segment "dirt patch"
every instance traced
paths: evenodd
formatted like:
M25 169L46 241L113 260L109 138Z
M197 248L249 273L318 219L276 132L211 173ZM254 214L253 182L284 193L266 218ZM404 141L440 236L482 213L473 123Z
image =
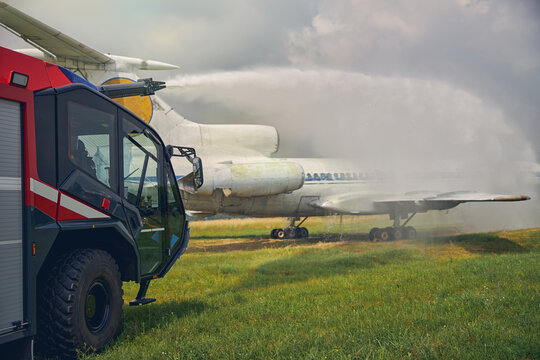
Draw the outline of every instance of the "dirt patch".
M313 235L306 239L286 239L282 240L272 239L268 237L254 237L250 236L233 238L213 239L196 239L190 242L187 253L207 252L253 251L262 249L292 247L323 247L350 246L364 243L368 248L379 247L385 247L406 246L408 240L392 241L383 243L379 242L370 242L367 233L348 233L346 234L335 234ZM419 238L424 240L426 244L421 244L421 247L430 248L438 248L448 246L448 236L456 235L456 231L451 231L446 230L432 230L419 232ZM355 245L353 251L360 251L366 249L358 249ZM418 247L418 242L414 245Z
M341 236L338 234L329 234L322 236L311 236L306 239L287 239L281 240L266 238L260 238L256 239L247 237L238 239L200 240L192 241L189 246L187 251L188 253L203 252L215 252L246 251L251 251L270 248L299 247L325 247L344 246L353 242L368 241L367 234L348 234Z

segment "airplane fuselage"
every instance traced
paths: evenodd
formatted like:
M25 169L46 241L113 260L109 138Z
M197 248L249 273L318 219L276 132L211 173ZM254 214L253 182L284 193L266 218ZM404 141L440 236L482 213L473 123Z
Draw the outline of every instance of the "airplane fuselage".
M220 213L220 214L259 217L303 217L331 215L335 213L309 204L319 203L328 197L338 196L342 194L366 192L366 200L359 210L359 214L367 215L380 213L373 206L372 200L374 196L381 197L380 193L374 192L373 187L377 180L377 174L353 171L345 160L323 159L271 159L275 161L298 163L304 170L304 181L302 186L296 190L275 195L242 197L236 196L226 196L225 192L217 189L207 196L185 192L183 197L186 208L193 212L210 215Z

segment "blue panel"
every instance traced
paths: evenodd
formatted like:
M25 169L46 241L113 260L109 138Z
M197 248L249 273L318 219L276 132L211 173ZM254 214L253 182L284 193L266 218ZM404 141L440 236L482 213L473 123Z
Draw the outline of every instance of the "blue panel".
M85 79L69 70L61 66L57 66L72 83L80 83L88 86L97 91L97 87Z

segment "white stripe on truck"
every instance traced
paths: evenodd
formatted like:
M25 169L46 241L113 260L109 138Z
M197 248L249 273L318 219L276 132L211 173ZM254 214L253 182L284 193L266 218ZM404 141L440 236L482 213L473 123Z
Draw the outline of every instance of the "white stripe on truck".
M30 178L30 191L49 200L55 203L59 202L58 201L58 190L50 186L43 183L32 178Z
M86 205L62 193L60 199L60 206L87 218L110 218L109 216Z

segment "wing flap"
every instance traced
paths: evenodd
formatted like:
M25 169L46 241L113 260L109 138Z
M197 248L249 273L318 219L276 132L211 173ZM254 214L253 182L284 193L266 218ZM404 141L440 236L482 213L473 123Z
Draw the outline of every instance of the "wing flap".
M63 58L86 64L105 64L114 63L114 60L107 56L77 41L55 29L31 17L3 2L0 2L0 23L9 30L19 36L24 40L37 47L44 52L51 54L59 58ZM69 64L68 60L63 62Z

